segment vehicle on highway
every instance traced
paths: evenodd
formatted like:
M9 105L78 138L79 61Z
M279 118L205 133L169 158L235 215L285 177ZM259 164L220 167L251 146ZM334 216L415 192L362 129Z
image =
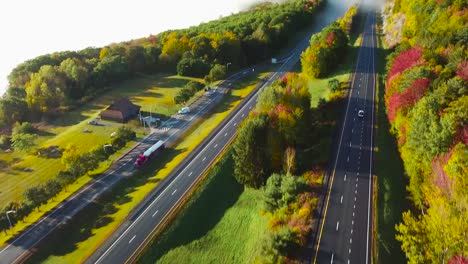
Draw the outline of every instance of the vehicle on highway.
M88 124L93 125L98 125L99 124L98 121L94 120L90 120L89 122L88 120Z
M144 164L152 157L156 155L160 152L165 149L165 146L164 141L159 140L158 142L153 145L143 153L138 155L137 158L137 159L134 164L136 168L137 167L141 167Z
M184 107L177 112L180 114L185 114L190 112L190 108L188 107Z
M364 111L363 110L359 110L358 113L358 117L362 117L360 118L364 117Z

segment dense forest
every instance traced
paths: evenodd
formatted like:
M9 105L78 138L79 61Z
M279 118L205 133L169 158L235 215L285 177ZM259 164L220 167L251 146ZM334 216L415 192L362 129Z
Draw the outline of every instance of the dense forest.
M397 137L399 149L409 181L407 188L414 206L413 210L403 213L403 222L397 225L397 237L410 263L468 263L468 250L467 246L468 236L468 56L468 2L461 0L395 0L386 2L384 13L384 27L386 44L395 49L388 59L385 94L385 102L392 132Z
M162 72L176 72L182 75L201 77L206 76L209 81L215 75L210 73L211 68L216 72L222 71L221 67L228 67L232 70L264 60L288 44L288 39L300 29L310 23L314 13L320 6L322 0L289 0L282 3L263 3L255 6L246 11L183 30L168 31L145 38L113 44L100 48L88 48L78 51L67 51L39 56L18 65L8 76L9 86L6 93L0 101L0 123L7 126L19 121L35 121L88 101L108 88L110 84L130 78L139 72L151 73Z

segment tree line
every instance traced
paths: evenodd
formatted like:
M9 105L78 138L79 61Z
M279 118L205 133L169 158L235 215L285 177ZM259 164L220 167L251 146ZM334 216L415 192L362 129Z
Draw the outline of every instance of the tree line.
M347 12L343 19L334 22L312 37L310 46L302 55L302 73L289 73L261 91L255 108L240 126L235 140L232 146L232 155L234 163L234 176L239 183L249 187L262 189L263 214L268 218L268 231L262 244L260 259L260 263L295 263L299 250L305 246L312 227L313 213L316 208L318 199L317 191L321 186L324 174L320 168L316 166L329 158L324 156L322 146L327 145L322 139L330 137L329 122L333 118L323 102L319 105L320 109L312 109L309 88L309 81L313 76L307 71L312 67L307 55L315 46L318 39L323 40L332 35L332 42L340 42L340 48L329 48L330 57L337 58L348 46L347 28L357 13L357 6L353 6ZM337 100L341 93L339 81L335 79L328 83L332 91L330 100ZM322 76L330 73L334 69L330 67ZM328 107L337 108L337 103L335 102Z
M0 210L0 230L4 230L9 228L9 224L6 217L6 212L12 210L16 211L15 215L9 216L14 220L18 220L22 219L32 212L32 211L56 196L61 191L80 177L98 168L100 162L107 160L114 153L125 146L130 141L134 139L136 135L134 131L126 127L119 127L116 134L109 143L102 146L97 146L86 153L79 155L78 149L74 144L70 144L63 150L59 150L59 155L63 164L66 166L66 169L59 172L55 178L49 180L43 184L31 187L26 190L23 195L23 201L13 201L4 206ZM23 124L15 129L22 133L31 132L32 127Z
M468 5L466 1L450 0L438 1L434 0L422 1L395 0L389 12L390 20L388 26L392 27L391 19L403 15L406 20L402 31L403 39L388 58L385 92L385 102L392 132L396 137L406 173L409 179L408 190L415 209L403 213L403 222L397 225L397 240L400 241L409 263L464 263L468 261L466 244L468 231L467 218L468 220L468 165L468 51L466 46L468 42Z
M183 75L200 77L207 76L207 80L219 79L224 66L235 69L266 59L288 43L288 39L297 31L310 22L322 1L289 0L282 3L264 3L253 7L249 10L183 30L172 30L144 38L113 44L100 48L88 48L78 51L58 52L40 56L22 63L12 70L8 77L9 85L6 93L0 101L0 120L3 125L10 125L18 121L34 121L44 116L63 111L87 101L106 90L110 84L130 78L139 72L153 73L158 72L177 72Z

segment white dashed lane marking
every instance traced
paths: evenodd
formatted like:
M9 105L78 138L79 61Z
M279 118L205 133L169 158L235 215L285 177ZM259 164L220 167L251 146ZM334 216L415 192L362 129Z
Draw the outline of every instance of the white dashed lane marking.
M194 171L190 172L188 176L190 177L193 173L193 172Z
M337 221L336 227L336 231L338 231L339 227L339 221Z
M130 243L128 244L132 243L136 236L135 234L129 241L128 243Z
M177 189L175 189L172 193L171 195L174 195L176 193Z
M340 202L341 205L343 201L343 195L341 195Z
M158 212L158 210L156 210L156 212L151 216L154 217Z
M213 147L215 148L219 145L217 144Z

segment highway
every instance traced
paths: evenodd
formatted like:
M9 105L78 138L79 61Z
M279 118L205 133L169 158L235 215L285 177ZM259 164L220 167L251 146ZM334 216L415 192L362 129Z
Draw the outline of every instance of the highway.
M163 181L152 192L143 203L130 213L129 217L99 249L88 259L86 263L121 263L134 261L138 255L151 240L155 231L171 214L175 205L184 197L197 180L210 166L215 159L234 137L238 126L244 120L255 105L257 96L262 87L281 77L287 72L299 61L301 52L307 47L311 34L315 33L344 13L346 6L340 4L335 6L328 4L316 17L315 26L310 35L301 41L280 63L277 70L271 75L268 81L258 86L212 133ZM182 135L184 131L212 109L222 98L234 82L254 72L254 68L248 68L229 77L226 81L222 82L214 92L206 94L190 105L191 113L184 115L175 115L147 137L126 154L115 161L106 173L88 184L67 199L19 235L0 250L0 263L22 263L34 252L41 241L48 236L59 226L64 224L84 208L125 177L131 177L134 173L133 163L137 155L159 140L164 140L169 147ZM331 3L340 1L330 0ZM348 6L353 3L349 0Z
M297 47L272 76L267 81L256 87L255 91L236 109L232 113L220 127L203 144L201 149L194 150L194 157L190 159L186 159L180 170L176 170L167 177L173 179L161 192L157 192L154 198L149 201L143 208L139 209L140 213L128 220L117 230L113 236L114 239L109 239L94 255L90 257L86 263L132 263L151 240L158 229L170 216L175 208L192 188L198 179L209 169L211 164L217 158L236 135L238 126L248 115L255 106L257 97L259 92L263 87L271 84L271 82L282 76L298 62L300 54L305 45Z
M32 225L2 248L0 250L0 263L21 263L31 255L38 243L52 233L57 227L66 223L80 211L121 180L126 177L131 177L135 171L133 164L138 154L142 153L148 148L159 140L165 141L166 146L170 146L191 126L218 104L225 94L229 91L229 87L236 81L253 73L252 68L248 68L231 76L221 83L218 88L202 96L189 105L191 112L183 115L177 114L173 116L152 132L128 152L116 160L104 174L95 180L86 185Z
M182 202L185 196L192 188L197 180L208 170L211 165L235 136L239 125L256 105L257 97L262 88L269 85L277 79L283 76L300 60L301 53L308 47L310 38L312 34L319 31L343 13L334 11L333 15L325 12L315 20L316 24L313 31L294 48L282 62L276 71L270 76L266 82L259 85L254 90L218 127L211 135L207 137L200 147L193 151L193 156L187 159L181 164L180 169L176 169L168 177L172 181L162 189L155 191L153 196L129 219L124 223L120 227L85 263L133 263L138 259L139 255L151 241L158 230L172 214L175 207Z
M375 71L375 59L374 55L376 46L375 23L375 12L369 12L366 20L356 68L352 78L350 91L333 167L328 180L328 186L322 213L322 219L319 225L316 247L314 251L313 263L346 263L366 264L371 263L372 235L372 170L374 126ZM363 117L358 116L359 110L364 110Z

